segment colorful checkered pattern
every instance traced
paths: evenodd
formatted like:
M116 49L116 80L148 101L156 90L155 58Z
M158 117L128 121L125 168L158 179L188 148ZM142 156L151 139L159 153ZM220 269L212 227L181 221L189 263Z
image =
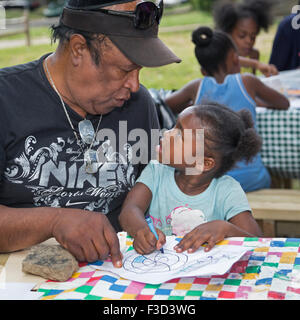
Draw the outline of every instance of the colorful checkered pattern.
M91 268L88 264L82 264L78 272L73 275L69 281L63 283L50 281L46 282L38 290L44 293L42 300L56 299L105 300L109 299L136 300L199 300L234 299L275 299L279 300L288 299L300 299L300 238L276 238L272 239L262 238L230 238L223 241L218 245L241 245L250 247L248 252L237 262L233 265L229 272L221 276L180 278L156 285L146 284L124 279L117 276Z
M259 133L263 140L263 144L261 152L262 160L265 165L270 171L274 175L284 178L290 178L295 179L300 178L300 162L299 158L300 150L300 110L282 111L268 110L265 112L257 113L257 128Z

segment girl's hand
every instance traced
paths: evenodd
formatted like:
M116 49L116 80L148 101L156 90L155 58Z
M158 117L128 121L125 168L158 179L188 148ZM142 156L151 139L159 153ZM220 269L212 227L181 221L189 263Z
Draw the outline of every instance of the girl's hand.
M165 244L166 240L165 234L160 230L156 228L155 227L159 239L157 240L153 233L149 229L148 225L144 225L146 226L142 228L137 231L134 239L133 246L136 251L140 254L149 254L156 250L158 250Z
M261 71L266 77L271 77L269 76L277 75L278 73L278 71L275 65L271 64L267 64L259 62L257 64L257 69Z
M204 250L207 252L212 249L215 244L223 240L226 236L228 230L229 224L228 222L220 220L215 220L210 222L201 224L183 237L183 239L173 248L179 253L187 250L188 253L192 253L196 251L199 247L205 243L208 243Z

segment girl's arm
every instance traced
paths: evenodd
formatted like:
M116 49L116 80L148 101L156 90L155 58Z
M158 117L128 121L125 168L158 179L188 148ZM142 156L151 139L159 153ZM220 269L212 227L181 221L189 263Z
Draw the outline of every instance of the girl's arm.
M277 70L276 66L275 66L271 64L266 64L259 61L255 59L248 58L240 56L239 55L239 60L241 68L242 67L251 68L256 70L257 69L267 77L278 74L278 70Z
M148 187L144 184L138 182L131 190L128 194L124 202L119 218L120 224L124 231L127 231L129 235L135 239L133 244L135 249L138 253L143 254L150 253L156 249L160 249L165 242L165 235L158 229L156 229L159 238L158 242L156 239L152 232L151 232L145 219L145 214L147 210L150 205L152 198L152 193Z
M119 218L120 224L124 231L127 231L130 236L135 237L138 230L148 225L145 219L145 214L150 204L152 197L152 193L148 187L144 184L138 182L131 190L128 194L123 204L121 212Z
M242 75L243 82L245 86L247 91L251 96L258 104L258 106L261 106L272 109L281 109L285 110L288 109L290 104L288 99L282 94L277 91L266 85L258 78L250 74Z
M166 104L170 107L175 114L179 113L183 110L189 106L193 105L201 80L202 79L197 79L190 82L183 87L177 91L168 96L165 100Z
M263 236L262 232L259 226L253 216L250 211L245 211L236 215L230 219L229 220L229 228L227 232L228 233L227 237L234 236L238 236L237 234L239 233L244 234L240 236L260 237Z
M260 55L260 54L258 50L254 48L253 47L250 53L249 58L252 59L259 61ZM252 72L255 76L256 73L256 70L258 69L254 68L253 67Z
M249 211L245 211L236 215L228 221L220 220L216 220L205 223L200 225L187 234L174 249L178 252L182 252L186 250L190 253L195 252L199 247L205 243L207 243L205 251L211 250L214 245L219 242L228 237L261 237L262 233L258 225L252 215Z

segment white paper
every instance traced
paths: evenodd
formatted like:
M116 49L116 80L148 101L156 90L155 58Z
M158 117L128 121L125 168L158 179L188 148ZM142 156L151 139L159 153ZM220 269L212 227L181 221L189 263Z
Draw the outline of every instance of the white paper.
M111 262L108 261L91 264L90 266L100 270L110 271L124 278L140 282L152 284L158 284L176 278L181 277L202 276L221 275L227 272L235 262L239 260L246 252L250 250L249 247L229 245L224 245L216 246L208 252L205 252L203 247L199 248L196 252L192 253L183 252L178 254L173 248L178 242L175 237L167 237L167 241L164 247L164 254L158 250L148 255L140 255L134 249L124 253L123 264L122 268L114 268Z

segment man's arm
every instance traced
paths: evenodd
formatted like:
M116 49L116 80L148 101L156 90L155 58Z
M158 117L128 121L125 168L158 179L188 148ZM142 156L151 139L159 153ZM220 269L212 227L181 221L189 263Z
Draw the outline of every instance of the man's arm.
M0 252L10 252L26 248L38 243L42 242L52 237L52 226L59 209L55 208L35 208L37 209L28 208L20 209L12 208L0 205Z
M114 265L119 268L122 264L118 238L115 231L104 214L76 209L48 208L49 207L35 208L11 208L4 206L0 206L0 252L10 252L26 248L49 239L51 237L55 237L57 241L80 261L87 261L91 262L100 259L106 259L110 253Z

